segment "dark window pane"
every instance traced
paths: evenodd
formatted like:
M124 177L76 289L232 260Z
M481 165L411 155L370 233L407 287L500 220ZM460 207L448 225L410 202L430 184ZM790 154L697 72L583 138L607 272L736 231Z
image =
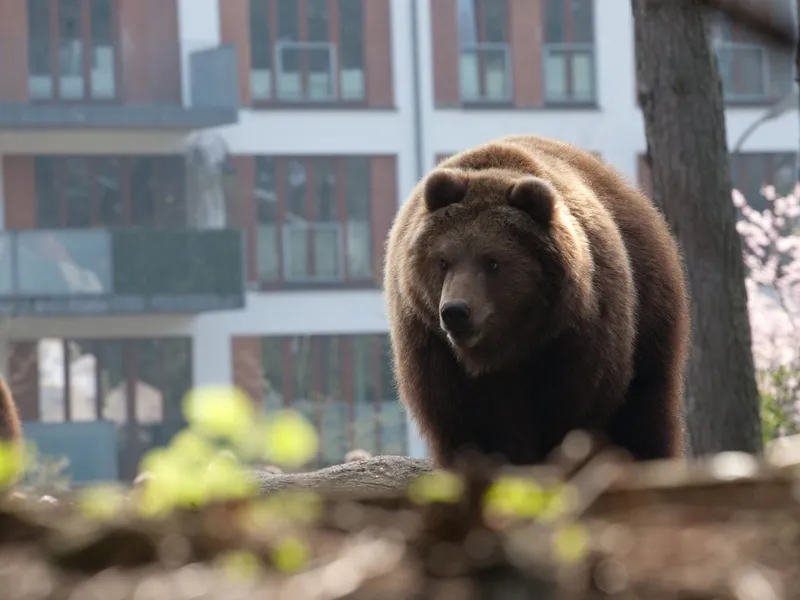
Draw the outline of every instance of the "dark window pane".
M95 187L98 199L99 224L108 227L121 226L125 224L125 216L123 193L121 186L121 161L117 158L98 158L95 173Z
M65 212L66 216L65 223L66 227L92 227L94 223L92 205L91 177L89 160L85 158L65 158L61 164L66 206Z
M347 218L354 220L369 221L370 216L369 195L369 159L360 157L354 158L347 157L345 161L345 195L347 202Z
M60 0L59 5L59 32L61 40L74 40L83 38L82 27L81 0Z
M56 184L56 159L49 157L36 157L35 162L36 194L37 216L37 228L58 228L61 224L61 213Z
M111 0L91 0L91 30L92 40L96 45L100 43L109 44L113 39L113 28Z
M270 157L256 157L256 199L258 210L258 217L259 223L277 223L278 218L277 211L277 203L275 173L276 167L274 159Z
M269 11L269 0L250 0L250 11L249 20L251 47L251 64L253 69L266 69L268 70L272 68L272 46L270 36Z
M307 0L307 40L311 42L321 42L329 40L329 24L330 20L328 0Z
M185 196L185 161L182 157L174 156L158 156L151 159L155 162L156 170L155 189L157 205L156 224L161 227L168 227L181 228L186 226L187 222Z
M154 184L154 163L149 157L134 157L131 161L131 199L131 225L147 227L155 225Z
M336 166L334 161L327 159L318 159L313 162L314 190L314 195L316 215L316 221L321 222L339 221L336 194Z
M353 373L354 401L357 403L373 403L375 399L375 376L374 363L376 346L374 337L368 335L352 336L353 360Z
M592 43L594 39L593 24L593 4L594 0L571 0L572 14L572 38L571 42L580 43Z
M51 5L50 0L28 0L28 49L29 88L32 98L50 98L53 92L52 83L51 26Z
M307 336L296 336L290 339L290 358L292 366L293 377L292 396L292 403L298 403L297 408L302 411L305 407L303 402L310 399L311 393L311 346L310 342L311 338Z
M316 338L319 348L321 383L321 394L329 398L338 400L342 398L343 394L341 375L341 346L339 337L324 336Z
M193 376L192 361L192 340L187 338L172 338L160 340L162 366L160 388L164 396L164 420L168 422L182 424L184 420L182 412L182 400L187 391L192 387Z
M507 32L508 18L506 0L483 0L482 4L483 32L483 41L493 43L499 43L506 42L508 38Z
M62 0L59 4L59 70L60 74L59 91L61 98L71 100L79 99L84 97L84 54L86 50L84 42L84 32L82 27L81 0Z
M565 42L564 27L564 0L547 0L545 7L545 38L546 43L561 43Z
M340 38L339 48L341 65L343 69L363 69L363 39L364 33L362 0L339 0L339 16Z
M287 208L288 216L296 220L305 220L307 215L306 200L308 177L304 161L296 159L289 159L285 161L284 176L284 190L286 190Z
M278 30L278 41L298 41L298 11L297 0L276 0L277 4Z

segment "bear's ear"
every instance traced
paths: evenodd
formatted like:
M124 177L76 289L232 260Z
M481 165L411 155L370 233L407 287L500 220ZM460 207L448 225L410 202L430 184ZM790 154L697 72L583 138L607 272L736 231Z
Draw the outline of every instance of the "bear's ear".
M466 196L467 188L467 183L466 178L459 173L449 169L440 169L435 171L428 177L424 187L424 200L429 211L433 212L459 202Z
M534 177L527 177L514 184L510 189L508 195L508 201L510 205L525 212L535 221L544 226L549 225L552 219L556 200L556 192L552 186L544 180Z

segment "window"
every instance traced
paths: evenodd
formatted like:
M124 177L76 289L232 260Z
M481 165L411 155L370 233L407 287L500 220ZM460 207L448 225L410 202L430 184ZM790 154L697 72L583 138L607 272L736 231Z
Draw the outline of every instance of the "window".
M594 53L594 35L593 0L545 0L545 43L543 48L544 68L544 90L546 103L555 104L583 104L595 102L596 96Z
M250 0L251 78L251 91L255 101L302 102L364 101L365 97L363 0Z
M264 407L267 412L289 407L302 413L313 423L320 436L320 453L317 466L341 463L349 450L360 448L376 454L404 454L406 446L406 421L396 394L392 372L389 341L387 335L361 335L357 336L263 337L261 350L263 371L266 384L264 390Z
M107 420L118 424L120 443L118 458L124 477L129 478L135 475L135 467L140 457L150 448L168 444L172 436L185 426L181 402L184 395L192 386L192 347L190 338L122 339L64 339L53 338L37 340L33 360L19 367L25 372L11 372L10 379L38 389L38 412L40 422L54 423ZM98 449L78 448L79 454Z
M261 282L320 282L365 281L372 277L372 232L370 222L370 176L369 159L357 157L337 158L265 157L257 157L255 194L258 205L258 222L256 234L258 275Z
M781 98L792 91L794 73L793 52L768 47L762 44L757 36L745 29L740 25L731 23L725 16L717 15L713 24L713 41L718 63L718 67L726 101L730 103L757 103L770 102ZM775 15L778 18L786 0L771 0Z
M511 75L511 53L509 41L509 20L507 0L458 0L458 21L460 44L460 74L461 98L463 102L510 102L512 98Z
M115 32L116 0L28 0L29 56L29 94L33 100L51 100L67 102L102 101L113 100L117 94Z
M147 156L125 157L103 156L82 157L72 156L40 156L35 158L37 225L43 229L137 226L148 227L178 227L186 225L185 184L185 164L182 156Z
M738 153L731 156L731 173L733 187L741 192L746 198L749 205L758 210L764 210L767 206L767 202L761 193L761 188L765 185L774 185L779 195L785 195L791 192L795 185L797 179L796 170L796 157L794 153Z

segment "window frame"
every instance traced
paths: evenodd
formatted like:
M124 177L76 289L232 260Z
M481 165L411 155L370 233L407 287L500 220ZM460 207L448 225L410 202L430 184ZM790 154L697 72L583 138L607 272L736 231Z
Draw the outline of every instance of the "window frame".
M82 60L83 92L82 98L65 98L61 96L60 68L59 51L61 41L60 24L61 0L49 0L48 36L50 76L52 93L49 98L29 96L30 102L38 104L77 105L113 105L123 102L122 78L122 59L120 51L120 19L119 0L108 0L111 19L111 44L114 49L114 93L111 97L94 98L91 93L91 77L93 54L93 42L91 5L93 0L76 0L80 3L83 52ZM33 18L30 4L36 0L26 0L26 11L29 29L26 33L28 41L26 50L30 58L32 44L45 42L30 38L30 24ZM32 76L29 58L27 72L27 80Z
M492 107L505 108L513 106L514 100L514 52L511 35L511 18L510 3L506 0L471 0L474 13L475 42L464 40L465 35L462 29L462 20L459 12L458 1L456 10L459 80L459 99L462 105L468 107ZM495 99L487 96L489 70L486 57L483 51L495 52L500 51L504 54L505 74L505 92L503 97ZM503 3L503 9L505 16L503 40L498 41L487 40L486 3L499 1ZM466 52L475 52L477 75L479 92L477 98L468 98L464 96L462 80L464 76L462 62Z
M277 273L273 279L263 279L261 273L261 256L259 240L259 228L263 222L260 216L260 206L256 207L256 218L247 233L251 236L256 247L255 258L255 282L260 290L332 288L337 289L375 287L374 258L374 206L371 191L372 165L371 157L362 155L256 155L255 160L253 190L253 201L257 203L262 201L258 188L261 170L271 165L274 199L275 244L273 249L277 254ZM286 238L287 229L304 228L305 224L317 224L313 230L334 230L339 232L338 262L341 275L331 277L315 276L314 245L313 235L307 238L308 249L306 257L309 276L287 277L290 260ZM348 234L349 218L347 189L349 185L347 164L349 160L364 161L366 179L356 184L365 188L367 204L368 245L370 270L368 275L352 275L349 257ZM303 222L291 223L286 219L289 194L285 186L287 168L291 161L297 161L303 165L306 179L305 189ZM307 182L318 182L315 175L320 167L331 169L334 179L335 220L316 220L316 208L319 202L318 187Z
M280 40L278 34L279 27L278 18L278 0L248 0L248 25L250 38L248 84L250 90L251 104L254 108L308 108L343 107L362 108L368 106L367 82L368 74L366 55L366 25L364 21L364 2L369 0L360 0L361 22L361 68L363 79L362 93L360 98L345 98L342 93L342 61L341 26L340 17L342 0L325 0L327 8L327 40L308 40L308 29L309 0L296 0L297 20L297 40ZM308 54L300 56L301 66L299 70L302 94L297 97L281 98L278 83L281 50L292 47L309 49L325 47L329 48L328 61L329 65L331 97L318 99L308 97L309 77ZM253 78L255 57L253 40L254 36L253 7L255 2L265 2L267 10L267 28L261 26L262 34L269 49L269 98L262 97L254 92Z
M170 227L166 212L159 210L158 198L153 194L153 222L137 222L135 217L134 196L134 163L139 160L149 161L154 173L151 184L156 192L160 188L170 188L169 170L174 165L165 162L165 158L183 159L180 155L167 154L163 155L148 154L144 155L33 155L33 162L36 209L36 229L85 229L92 228L141 227L157 229ZM68 164L71 160L84 161L86 172L84 186L91 203L91 221L85 224L68 225L68 205L66 180ZM104 161L118 161L118 166L116 182L119 188L119 202L122 207L122 219L114 224L105 224L99 217L101 210L99 187L96 174L101 173ZM189 176L184 162L177 179L180 187L179 207L183 207L184 212L190 209L186 201L186 194ZM42 198L50 198L57 211L52 223L43 221ZM52 170L49 174L43 172L47 164Z
M714 17L711 38L722 80L722 67L718 52L724 46L741 48L760 51L762 72L760 74L765 91L763 95L745 93L739 93L733 96L725 93L725 83L723 79L723 101L726 107L741 107L769 105L779 100L785 95L791 92L793 87L795 58L792 52L774 48L759 39L758 35L750 32L739 23L734 23L724 15L719 14ZM781 52L786 52L787 64L789 68L785 82L786 88L782 94L775 91L776 83L773 79L775 68L779 63L772 64ZM737 82L746 81L744 62L739 54L739 61L734 54L730 60L734 88ZM767 0L769 4L768 10L773 18L786 17L789 0Z
M328 383L323 381L326 364L324 359L325 349L330 350L329 344L335 342L339 355L338 389L331 395L346 403L346 452L356 448L357 438L355 428L357 421L357 406L364 403L356 401L356 377L357 343L364 342L367 346L368 365L367 372L371 374L369 385L372 392L368 402L374 409L374 437L376 448L367 450L383 453L385 441L382 422L384 403L399 401L394 381L384 382L385 373L391 373L392 356L388 334L349 334L345 335L278 336L263 336L259 338L261 351L261 367L264 377L281 397L283 403L277 408L297 409L294 400L311 400L315 405L314 415L310 418L323 441L325 437L324 419L316 398L323 395L316 390L328 389ZM295 398L298 361L306 362L304 371L310 398ZM407 422L403 417L403 451L408 451ZM315 458L315 466L328 466L321 461L323 444L320 444L320 452ZM268 364L268 357L278 357L280 364L276 366ZM274 370L280 379L277 386L269 379ZM382 397L387 388L387 382L393 392L391 397ZM301 352L294 349L308 343L303 359ZM389 364L383 364L384 357ZM339 462L345 460L342 454Z
M542 21L543 25L542 38L542 95L545 106L552 107L593 107L597 105L598 99L598 81L596 48L597 44L594 29L596 14L596 5L595 0L561 0L561 16L560 23L562 31L559 40L550 40L548 28L548 8L549 2L545 0L542 5ZM566 96L548 99L548 61L552 51L563 52L571 58L564 60L564 78L566 85ZM574 55L588 52L590 56L591 97L575 97ZM588 27L591 32L591 41L573 41L574 35L574 15L573 4L582 1L587 1L591 12L591 22Z

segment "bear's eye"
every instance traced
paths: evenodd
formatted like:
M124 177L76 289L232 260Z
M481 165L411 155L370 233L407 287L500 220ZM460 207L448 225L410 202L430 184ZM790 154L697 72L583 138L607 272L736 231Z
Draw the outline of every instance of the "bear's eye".
M442 270L447 270L449 266L448 262L447 261L443 259L439 259L439 264Z
M494 272L498 270L499 266L499 264L497 260L492 259L488 259L486 263L486 267L490 272Z

